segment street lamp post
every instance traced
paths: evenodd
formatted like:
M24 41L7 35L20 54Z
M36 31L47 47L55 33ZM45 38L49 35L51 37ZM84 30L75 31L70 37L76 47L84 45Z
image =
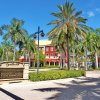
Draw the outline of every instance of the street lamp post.
M39 71L39 62L40 64L39 59L39 36L41 33L41 37L45 37L43 36L45 35L42 29L41 31L39 25L38 27L38 31L34 33L33 37L38 39L38 51L37 64L37 74ZM36 36L37 33L37 38Z

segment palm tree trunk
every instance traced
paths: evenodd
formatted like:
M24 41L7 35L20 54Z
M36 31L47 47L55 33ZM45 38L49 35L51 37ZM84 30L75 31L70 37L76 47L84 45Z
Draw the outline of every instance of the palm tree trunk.
M73 61L75 64L75 49L73 49Z
M76 54L75 53L75 49L73 49L73 63L74 67L77 67L77 70L79 70L79 68L80 67L76 66L76 61L75 58Z
M8 62L8 52L6 52L6 59Z
M83 55L82 60L83 58L82 66L85 66L84 57Z
M30 53L28 53L29 59L29 67L31 67L30 65L31 61L30 63L31 60L30 57Z
M62 54L62 50L60 50L60 68L63 69L63 61L62 63L63 59Z
M67 64L68 70L70 70L69 63L69 39L67 34Z
M13 61L15 61L15 59L16 53L15 55L16 51L16 44L14 42L14 50Z
M98 56L96 51L95 56L95 63L97 69L98 67Z
M87 66L87 48L85 51L85 59L86 57L85 65L86 71L88 69Z
M3 62L4 58L4 50L3 48L2 60Z

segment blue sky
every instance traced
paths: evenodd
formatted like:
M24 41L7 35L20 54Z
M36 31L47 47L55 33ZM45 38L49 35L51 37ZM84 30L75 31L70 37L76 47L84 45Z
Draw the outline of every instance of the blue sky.
M57 5L64 4L66 0L0 0L0 26L2 26L4 24L9 24L10 20L15 17L16 18L17 18L21 19L25 21L25 23L24 27L30 34L35 32L37 31L37 27L40 26L44 31L46 33L51 29L52 29L53 26L48 26L47 23L49 23L52 19L53 21L54 17L50 15L53 11L54 12L58 11L57 6ZM70 1L74 3L74 8L75 6L77 10L82 10L83 12L82 16L83 16L88 19L87 24L88 25L94 28L95 30L95 28L99 28L100 26L100 0L67 0ZM45 38L47 38L46 36Z

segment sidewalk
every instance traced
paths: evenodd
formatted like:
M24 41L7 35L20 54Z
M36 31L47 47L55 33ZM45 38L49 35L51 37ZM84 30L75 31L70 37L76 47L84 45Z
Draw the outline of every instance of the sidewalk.
M100 100L100 83L99 85L100 81L100 78L93 78L85 77L81 77L79 78L71 78L55 80L48 81L34 82L27 82L19 83L9 84L1 85L0 98L2 100L6 100L4 99L9 100ZM18 99L15 98L20 98Z
M45 71L54 70L58 70L60 68L45 68L43 69L39 69L39 71ZM29 72L36 72L38 70L36 69L29 69Z
M20 83L5 84L1 85L0 86L0 100L31 100L100 100L100 80L99 76L100 74L98 71L98 76L90 77L86 77L72 78L62 79L54 80L44 81L36 82L24 81ZM97 73L97 72L93 71L92 71L87 72L88 76L90 74L91 76L94 74L92 73Z
M86 77L96 77L100 78L100 71L98 70L94 70L96 71L86 71Z

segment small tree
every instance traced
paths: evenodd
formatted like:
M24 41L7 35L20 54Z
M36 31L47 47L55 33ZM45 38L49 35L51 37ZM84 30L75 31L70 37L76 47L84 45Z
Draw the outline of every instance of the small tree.
M13 51L13 47L10 41L3 41L2 44L2 62L5 58L6 61L9 61L9 57L11 56Z
M42 63L44 66L45 56L42 51L41 49L39 52L39 59L40 65ZM35 58L35 62L37 62L38 58L38 51L36 51Z

